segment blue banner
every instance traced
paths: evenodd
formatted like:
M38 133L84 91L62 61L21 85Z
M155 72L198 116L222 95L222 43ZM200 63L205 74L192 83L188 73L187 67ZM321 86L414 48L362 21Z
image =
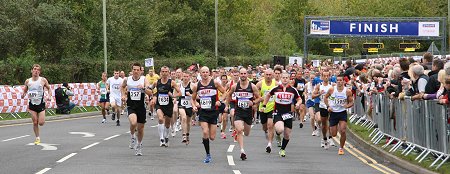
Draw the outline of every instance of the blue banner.
M356 35L389 36L439 36L439 22L423 22L419 21L413 22L395 22L389 21L385 22L363 21L340 21L318 20L311 20L310 33L318 35Z

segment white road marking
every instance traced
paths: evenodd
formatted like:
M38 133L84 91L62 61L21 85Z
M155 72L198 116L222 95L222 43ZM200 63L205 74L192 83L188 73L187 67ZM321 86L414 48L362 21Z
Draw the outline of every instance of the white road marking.
M153 128L155 127L158 127L158 125L153 125L155 126L149 126Z
M235 164L233 158L233 156L231 155L227 155L228 163L230 166L234 166Z
M76 155L78 153L72 153L64 157L57 161L57 163L61 163L70 158Z
M101 142L97 142L95 143L94 143L85 147L82 148L82 150L85 150L96 145L100 143Z
M22 138L30 136L31 135L23 135L25 136L21 136L17 137L4 140L1 141L4 142L5 142L13 140Z
M232 152L235 146L236 145L230 145L227 151L228 152Z
M242 173L238 170L233 170L234 174L240 174Z
M44 147L40 150L57 150L57 149L56 145L60 145L58 144L51 144L41 143L38 145ZM32 145L32 146L36 145L34 143L30 143L26 145Z
M128 132L124 132L127 134L132 133L130 131L126 131Z
M118 135L114 135L110 137L103 139L105 140L109 140L116 137L120 136L120 134L116 134Z
M45 168L40 171L35 174L43 174L51 169L52 168Z
M85 135L82 137L93 137L96 135L94 133L86 132L69 132L69 134L76 134Z

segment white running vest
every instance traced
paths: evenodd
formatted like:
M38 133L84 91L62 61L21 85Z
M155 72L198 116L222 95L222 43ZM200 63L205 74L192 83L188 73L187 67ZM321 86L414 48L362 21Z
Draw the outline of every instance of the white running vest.
M347 103L347 95L346 93L347 89L345 86L342 91L339 92L337 88L338 87L334 87L334 91L330 97L329 100L329 104L332 109L332 112L342 112L346 110L345 106Z
M33 80L31 77L28 81L27 88L28 86L28 88L27 95L28 93L29 100L32 105L39 105L42 103L44 94L44 91L42 83L42 77L39 77L38 80L34 81Z

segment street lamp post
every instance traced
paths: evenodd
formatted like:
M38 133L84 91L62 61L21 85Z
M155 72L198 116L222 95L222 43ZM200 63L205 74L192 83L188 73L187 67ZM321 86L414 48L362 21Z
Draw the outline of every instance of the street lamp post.
M103 33L104 49L104 72L107 72L107 43L106 26L106 0L102 0L103 2L102 1L103 7Z
M215 57L218 62L218 0L215 0Z

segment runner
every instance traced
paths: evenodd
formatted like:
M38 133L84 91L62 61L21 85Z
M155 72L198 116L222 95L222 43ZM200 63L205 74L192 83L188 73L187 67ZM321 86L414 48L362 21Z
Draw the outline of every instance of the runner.
M249 135L254 115L253 112L253 104L256 104L255 100L259 100L260 96L258 90L255 85L249 82L248 78L247 69L243 68L239 69L240 75L240 81L232 86L227 98L227 104L231 98L233 93L235 94L237 101L235 117L234 123L237 134L235 135L241 149L241 153L240 157L242 160L246 160L247 156L244 149L243 136L242 132L244 132L244 135L247 136Z
M337 155L344 155L344 147L346 139L347 117L347 108L351 108L353 105L353 97L352 93L350 89L344 86L344 74L337 75L337 86L330 88L325 96L324 101L330 113L330 119L329 117L331 135L334 137L337 135L337 130L339 125L340 141L340 147Z
M230 94L232 95L231 99L229 103L230 117L230 123L231 127L230 128L230 133L231 131L233 132L231 136L234 137L234 141L236 142L237 140L235 136L236 134L235 125L234 127L235 114L236 98L234 93ZM235 69L232 72L232 80L228 83L226 87L226 91L230 92L231 86L239 82L239 71Z
M41 66L38 64L34 64L31 69L32 77L26 80L24 89L23 93L21 97L25 99L25 95L28 95L29 101L29 105L28 110L31 115L32 120L33 124L33 129L35 136L35 140L34 144L39 146L40 142L40 133L39 126L43 126L45 122L45 111L44 90L44 86L48 91L48 95L47 100L50 101L52 97L52 93L48 82L46 78L40 76L41 70Z
M171 126L171 133L172 137L175 137L177 132L181 130L181 119L179 118L178 105L178 101L177 97L174 97L173 100L174 105L173 110L173 114L170 126ZM182 84L183 72L181 68L178 68L175 72L175 79L173 79L178 87L179 85L180 87L181 82ZM178 96L181 94L175 94Z
M314 79L316 75L314 71L311 71L310 73L309 82L307 82L305 90L306 96L306 107L308 112L310 116L310 121L312 129L312 136L320 136L318 131L320 122L320 115L318 114L314 114L316 113L315 108L315 104L313 96L314 87L313 83L313 79Z
M191 119L193 115L191 99L192 97L192 85L190 81L191 75L189 72L185 71L183 74L182 83L181 82L179 86L180 86L181 96L178 100L178 105L179 111L181 118L181 124L183 133L182 138L182 143L185 143L187 146L189 143L189 136Z
M296 110L299 117L300 122L299 125L300 128L303 128L305 120L304 119L306 113L306 109L305 102L306 102L304 94L305 87L306 81L303 77L303 70L301 67L296 73L295 79L293 81L293 87L297 89L300 96L302 100L302 103L299 110Z
M153 94L148 82L142 74L140 68L142 66L138 63L134 63L132 66L132 75L124 79L121 90L122 92L122 100L127 102L128 117L130 124L130 132L131 138L129 147L135 149L135 155L142 156L142 142L144 134L144 128L146 121L146 113L145 104L144 97L145 99L145 94L149 95ZM137 143L135 133L137 127Z
M210 163L212 160L210 153L209 141L215 139L217 126L216 128L219 111L219 107L221 103L218 99L218 90L223 93L225 93L225 89L221 85L220 83L215 81L211 78L209 68L205 66L200 69L201 76L201 80L193 87L192 102L196 104L193 106L193 110L196 111L198 110L199 120L202 130L203 144L206 152L206 156L203 162L206 163ZM200 100L200 103L196 102L197 94Z
M272 143L274 134L273 125L273 113L275 102L274 104L274 99L275 98L271 97L266 105L265 110L261 111L263 107L263 102L260 102L259 109L260 120L262 125L262 128L265 133L266 141L267 139L268 143L266 147L266 152L270 154L272 147ZM277 86L276 82L273 78L273 70L271 69L267 69L264 73L264 79L257 83L256 85L259 91L261 96L266 96L270 91L272 89Z
M320 112L322 127L322 132L323 138L321 141L321 147L328 149L331 144L331 147L334 143L331 139L327 139L332 137L327 137L327 132L329 128L327 124L328 124L328 120L329 114L327 107L324 102L324 99L325 95L330 88L332 88L332 86L329 82L329 80L330 74L328 70L324 69L322 72L321 79L323 81L320 85L316 85L314 93L318 96L320 97L320 105L319 103ZM315 95L312 96L315 97Z
M102 114L103 118L102 123L106 123L106 114L108 113L109 116L109 95L109 87L107 84L107 74L108 73L104 72L102 74L102 79L101 81L97 83L97 91L101 92L100 93L100 99L99 103L102 110Z
M146 78L149 83L153 89L153 94L156 94L156 87L155 89L152 85L159 79L160 79L159 75L155 73L154 72L153 68L150 68L148 71L148 73L145 78ZM155 115L156 115L154 109L154 105L151 104L152 102L149 102L148 106L149 112L148 110L148 115L149 115L151 120L153 120ZM148 95L149 101L153 100L152 99L153 95Z
M123 83L123 79L119 77L119 71L114 70L114 76L109 78L107 81L108 87L110 90L110 99L109 101L111 105L113 108L112 120L116 120L115 119L116 114L117 116L116 126L120 126L120 116L122 103L122 99L121 94L120 87Z
M153 97L152 102L156 104L155 109L157 110L158 122L158 130L160 138L160 147L169 147L169 138L171 120L173 115L173 109L174 105L173 98L180 94L180 89L176 84L174 80L170 79L169 78L170 69L166 66L162 66L160 72L161 78L157 82L152 85L157 88L157 92L155 97ZM176 94L172 93L175 88Z
M293 116L291 106L295 100L295 108L299 108L302 101L296 89L289 85L289 74L285 71L281 76L282 84L270 90L269 94L265 96L264 103L263 101L263 106L260 111L264 111L267 104L271 97L274 96L275 100L275 106L273 118L273 122L275 123L275 131L279 134L284 133L282 143L281 149L279 152L280 157L285 157L286 155L285 149L290 139L290 135L292 127Z
M225 108L219 116L219 121L221 132L221 137L222 139L226 139L226 129L228 120L229 110ZM224 73L220 78L221 84L222 86L226 86L228 83L228 78L226 74ZM222 95L224 95L219 92L219 98L221 94Z

